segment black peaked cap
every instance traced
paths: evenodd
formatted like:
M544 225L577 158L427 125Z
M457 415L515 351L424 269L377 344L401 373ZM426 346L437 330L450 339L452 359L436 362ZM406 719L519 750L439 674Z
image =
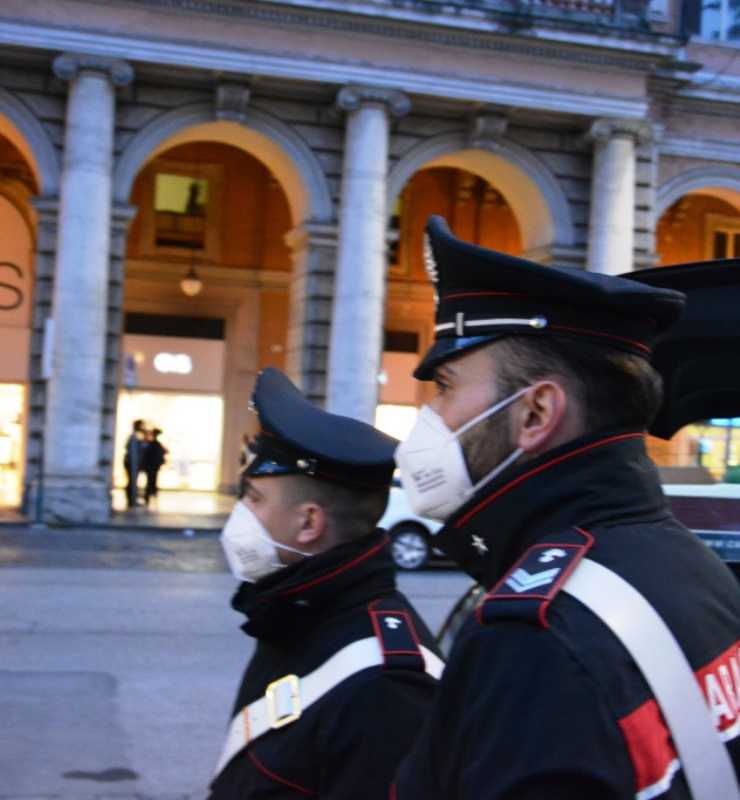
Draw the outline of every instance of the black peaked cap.
M681 316L684 299L682 293L666 288L658 288L617 277L586 272L578 269L543 265L465 242L452 235L444 219L432 215L427 225L424 243L424 258L427 271L435 287L437 299L435 341L413 374L420 380L431 380L435 366L481 344L510 335L557 336L588 340L593 343L650 357L653 340Z
M326 412L308 401L288 378L277 369L267 368L258 375L252 398L253 406L259 416L260 432L250 447L254 456L244 471L247 477L294 474L306 475L354 488L381 489L389 486L395 466L393 455L398 444L397 440L358 420Z
M655 341L653 364L662 376L664 384L664 402L649 432L666 440L686 424L714 417L740 417L740 258L718 261L700 262L646 270L630 273L623 277L652 287L676 289L686 294L687 302L682 319Z

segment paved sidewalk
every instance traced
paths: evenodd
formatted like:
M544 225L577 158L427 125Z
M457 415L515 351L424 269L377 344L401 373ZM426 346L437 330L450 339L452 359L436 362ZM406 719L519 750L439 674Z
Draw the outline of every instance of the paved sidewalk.
M244 619L228 606L236 583L226 569L217 534L79 529L56 530L4 525L0 531L0 800L194 800L205 797L209 778L219 752L236 687L254 645L238 628ZM400 583L434 629L470 581L458 572L437 571L401 576Z

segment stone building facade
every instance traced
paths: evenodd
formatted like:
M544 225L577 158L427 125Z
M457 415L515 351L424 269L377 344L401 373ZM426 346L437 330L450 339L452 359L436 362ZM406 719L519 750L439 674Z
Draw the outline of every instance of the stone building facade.
M740 255L740 68L731 24L698 16L678 1L566 0L439 2L412 0L5 0L0 9L0 468L6 502L34 504L47 522L100 522L110 514L110 491L127 427L148 401L180 421L182 481L189 466L203 474L198 488L232 486L242 434L252 426L246 402L257 371L267 365L283 367L311 398L340 413L374 421L379 408L397 421L425 400L427 389L408 379L408 367L431 340L431 294L420 259L421 231L428 213L444 213L460 236L541 261L611 274L694 258ZM691 458L683 441L654 450L668 464Z

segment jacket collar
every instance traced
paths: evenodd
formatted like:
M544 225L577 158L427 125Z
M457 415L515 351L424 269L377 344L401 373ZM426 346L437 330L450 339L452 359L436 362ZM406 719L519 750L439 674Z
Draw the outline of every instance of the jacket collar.
M356 605L366 603L382 594L387 594L395 590L395 574L387 535L380 529L365 537L346 543L282 569L254 583L242 583L232 599L232 607L246 616L247 620L242 627L245 632L255 638L274 641L308 634L329 616Z
M478 581L489 587L497 581L525 549L546 535L554 535L573 524L585 527L612 522L661 517L666 513L666 504L655 467L645 452L644 433L621 430L582 437L514 468L483 487L451 517L435 537L435 544Z

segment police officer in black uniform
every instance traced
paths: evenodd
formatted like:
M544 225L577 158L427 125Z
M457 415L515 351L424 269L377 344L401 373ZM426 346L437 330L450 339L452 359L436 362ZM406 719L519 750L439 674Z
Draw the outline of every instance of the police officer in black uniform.
M252 400L262 426L243 474L243 493L224 529L221 540L232 571L243 581L231 604L247 617L242 629L257 640L257 649L243 676L224 748L211 789L210 800L249 800L308 797L340 800L385 797L398 761L409 748L428 709L442 668L432 637L412 606L397 590L387 534L375 527L387 503L397 441L361 422L322 411L308 402L281 372L269 368L259 375Z
M398 800L536 800L689 798L690 786L709 785L701 797L736 798L740 745L740 591L729 570L669 513L654 466L645 452L645 433L660 404L660 381L649 362L653 342L680 318L684 294L627 279L543 266L456 240L440 217L429 220L424 256L437 293L436 340L414 374L421 380L434 380L439 392L395 455L405 487L416 510L446 520L435 543L488 590L457 638L431 714L410 755L402 763L390 795ZM684 682L645 679L673 655L686 666ZM680 647L649 646L660 624L647 614L656 610ZM708 732L698 745L677 751L678 731L702 727ZM695 697L698 713L681 726L667 709ZM721 766L699 776L710 755ZM647 605L630 611L636 592ZM626 648L640 635L642 652ZM598 609L611 603L611 619Z

